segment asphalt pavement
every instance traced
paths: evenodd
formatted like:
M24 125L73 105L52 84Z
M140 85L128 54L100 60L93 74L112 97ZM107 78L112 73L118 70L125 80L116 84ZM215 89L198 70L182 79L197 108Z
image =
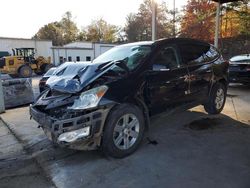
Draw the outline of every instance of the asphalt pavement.
M32 156L26 152L19 140L17 139L4 123L0 119L0 178L0 188L18 188L23 187L28 188L32 188L37 187L35 188L55 187L49 177L46 176L40 166Z
M37 123L29 119L28 107L24 107L8 110L1 116L21 147L20 152L24 152L38 167L40 176L48 186L53 186L62 188L71 187L143 187L200 188L217 188L244 188L250 187L250 151L249 147L250 143L250 88L239 85L231 85L228 92L227 102L221 115L210 116L205 113L202 106L197 107L187 111L169 116L165 116L152 120L150 129L138 151L126 158L120 159L107 158L98 151L78 151L55 147L51 143L46 137L41 129L37 128ZM3 174L6 165L5 160L8 160L10 155L5 155L6 152L0 148L0 174ZM0 187L5 180L0 178ZM15 160L10 163L16 165Z

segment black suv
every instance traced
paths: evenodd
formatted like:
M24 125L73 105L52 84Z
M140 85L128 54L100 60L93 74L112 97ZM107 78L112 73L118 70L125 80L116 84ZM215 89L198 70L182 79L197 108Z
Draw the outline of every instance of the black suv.
M125 157L137 149L143 138L144 131L149 129L150 118L156 114L173 112L176 108L184 110L203 104L208 114L217 114L221 112L225 103L228 81L228 62L225 62L215 47L206 43L190 39L166 39L153 42L141 42L122 45L113 48L100 56L92 62L68 62L57 68L55 72L47 81L48 89L44 91L30 108L30 114L41 126L46 134L54 143L75 149L86 150L101 148L106 154L115 157Z

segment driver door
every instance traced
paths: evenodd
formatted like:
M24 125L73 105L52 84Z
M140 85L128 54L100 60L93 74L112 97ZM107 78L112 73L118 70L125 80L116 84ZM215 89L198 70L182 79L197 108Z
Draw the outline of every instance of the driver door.
M161 48L156 55L152 60L152 70L149 71L147 75L147 81L148 97L150 109L152 115L166 111L171 110L176 107L186 102L187 97L186 97L189 86L188 79L186 79L188 76L188 70L186 66L181 64L180 57L178 54L177 46L173 45L168 45Z

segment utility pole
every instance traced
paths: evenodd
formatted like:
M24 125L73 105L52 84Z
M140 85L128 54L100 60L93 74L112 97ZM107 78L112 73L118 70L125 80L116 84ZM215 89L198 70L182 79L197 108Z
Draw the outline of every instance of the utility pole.
M218 47L218 42L220 30L220 12L221 6L223 3L236 2L241 0L211 0L217 3L216 19L215 35L214 42L215 47L219 48Z
M157 34L156 27L157 27L156 24L156 17L157 15L156 10L157 6L155 0L152 0L152 41L155 41L156 39L156 32Z
M176 21L176 11L175 0L173 0L173 36L175 39L176 35L176 29L175 25Z
M3 91L2 83L1 76L1 72L0 75L0 113L3 113L5 110L4 100Z
M220 12L221 4L219 0L217 3L216 19L216 21L215 34L214 45L217 49L218 47L218 43L219 35L220 31L219 33L220 29Z

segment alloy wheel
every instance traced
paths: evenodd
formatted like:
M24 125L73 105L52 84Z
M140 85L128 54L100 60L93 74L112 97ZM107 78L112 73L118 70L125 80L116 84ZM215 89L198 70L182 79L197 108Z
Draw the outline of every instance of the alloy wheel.
M224 91L222 88L219 88L216 93L215 102L216 109L218 109L222 108L224 101L225 96Z
M133 114L125 114L118 120L114 128L113 137L113 141L116 147L122 150L126 150L132 147L135 143L136 142L139 135L139 131L140 124L139 126L139 121L135 115Z

